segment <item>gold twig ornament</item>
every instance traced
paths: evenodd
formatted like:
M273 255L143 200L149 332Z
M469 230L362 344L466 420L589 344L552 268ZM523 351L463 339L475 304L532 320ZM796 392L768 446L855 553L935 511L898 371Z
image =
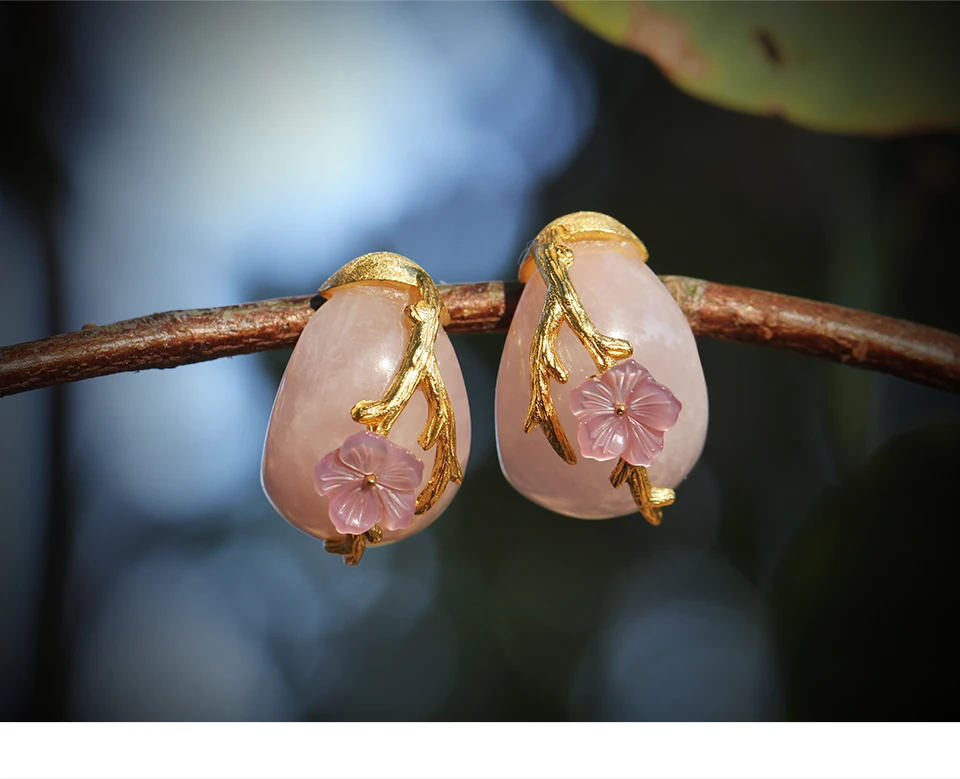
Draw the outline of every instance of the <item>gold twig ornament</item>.
M662 508L671 505L675 502L675 493L672 489L651 486L646 467L632 465L621 458L610 476L611 484L615 489L627 484L638 508L646 520L651 524L656 526L662 523Z
M351 410L352 419L374 432L386 437L418 388L427 400L428 419L417 441L424 451L437 447L433 470L426 486L418 495L416 513L421 514L433 507L451 481L462 483L462 472L457 458L456 443L456 421L434 352L434 345L442 321L448 322L449 318L438 289L428 274L415 263L399 255L382 252L363 256L345 266L318 290L325 298L339 287L350 284L381 282L416 287L420 299L406 307L404 312L412 327L404 356L382 399L375 401L360 401Z
M569 373L557 356L555 345L562 324L566 323L577 336L601 372L633 354L630 342L602 335L597 329L583 307L567 271L574 258L572 250L563 242L564 235L570 236L569 229L562 223L557 226L549 226L536 237L533 253L538 271L547 287L547 294L539 324L535 332L530 357L531 391L530 405L524 425L524 431L529 433L538 425L559 456L571 464L576 464L577 458L564 432L554 407L550 389L550 376L565 384L569 378Z

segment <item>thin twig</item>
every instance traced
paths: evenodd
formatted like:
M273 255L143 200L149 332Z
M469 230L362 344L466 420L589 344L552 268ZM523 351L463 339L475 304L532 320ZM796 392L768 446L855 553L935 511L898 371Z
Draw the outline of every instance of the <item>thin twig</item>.
M668 276L662 278L686 315L696 336L769 346L884 373L960 393L960 336L906 321L804 299L684 277ZM74 332L0 349L0 396L122 372L171 367L249 353L292 347L313 312L310 295L208 309L167 312L100 327L88 326ZM508 326L523 288L517 283L490 282L440 287L451 318L448 333L504 331Z

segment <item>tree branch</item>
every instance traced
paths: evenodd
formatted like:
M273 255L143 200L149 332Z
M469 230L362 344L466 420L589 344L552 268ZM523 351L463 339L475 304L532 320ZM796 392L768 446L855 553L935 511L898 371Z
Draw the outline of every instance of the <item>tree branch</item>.
M910 322L805 299L678 276L664 276L663 280L690 322L696 336L769 346L901 377L916 382L960 393L960 336ZM273 349L292 348L320 300L307 295L217 308L166 312L104 326L86 326L78 331L0 349L0 396L122 372L164 368ZM489 282L443 286L441 292L452 317L448 333L503 331L507 329L522 290L520 283Z

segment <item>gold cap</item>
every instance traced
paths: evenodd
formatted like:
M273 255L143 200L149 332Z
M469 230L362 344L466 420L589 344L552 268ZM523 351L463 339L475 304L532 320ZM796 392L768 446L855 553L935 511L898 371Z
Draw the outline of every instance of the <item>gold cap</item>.
M610 239L629 243L639 250L641 261L646 262L648 258L647 249L635 234L614 218L598 212L581 211L563 216L550 222L540 233L553 229L563 233L565 243L594 240ZM519 280L525 284L536 270L534 258L529 250L520 265Z
M420 266L404 256L388 252L376 252L361 256L344 265L321 285L317 293L328 300L335 290L350 285L369 284L392 287L406 292L411 288L420 291L421 297L425 286L436 288L430 275ZM438 294L441 310L440 321L443 326L449 325L450 317L442 298Z

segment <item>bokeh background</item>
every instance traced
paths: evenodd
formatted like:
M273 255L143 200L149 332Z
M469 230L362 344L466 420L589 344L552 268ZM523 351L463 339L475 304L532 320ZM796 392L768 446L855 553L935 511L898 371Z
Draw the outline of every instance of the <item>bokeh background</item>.
M274 514L259 486L259 459L269 412L289 352L254 355L171 370L119 375L0 400L0 715L7 719L177 720L957 719L960 686L954 625L960 593L957 481L960 404L950 393L771 350L705 341L699 343L712 404L707 450L659 529L633 516L590 524L548 513L512 491L499 472L494 445L493 398L502 334L453 337L469 389L474 435L465 485L438 524L406 542L370 552L354 570ZM0 344L161 311L307 293L353 256L380 249L408 254L443 282L515 278L520 251L547 220L580 208L608 212L632 228L648 245L653 269L835 302L959 331L960 143L951 133L832 134L714 106L680 91L648 58L600 39L549 3L0 5ZM845 65L869 84L871 61L852 56Z

